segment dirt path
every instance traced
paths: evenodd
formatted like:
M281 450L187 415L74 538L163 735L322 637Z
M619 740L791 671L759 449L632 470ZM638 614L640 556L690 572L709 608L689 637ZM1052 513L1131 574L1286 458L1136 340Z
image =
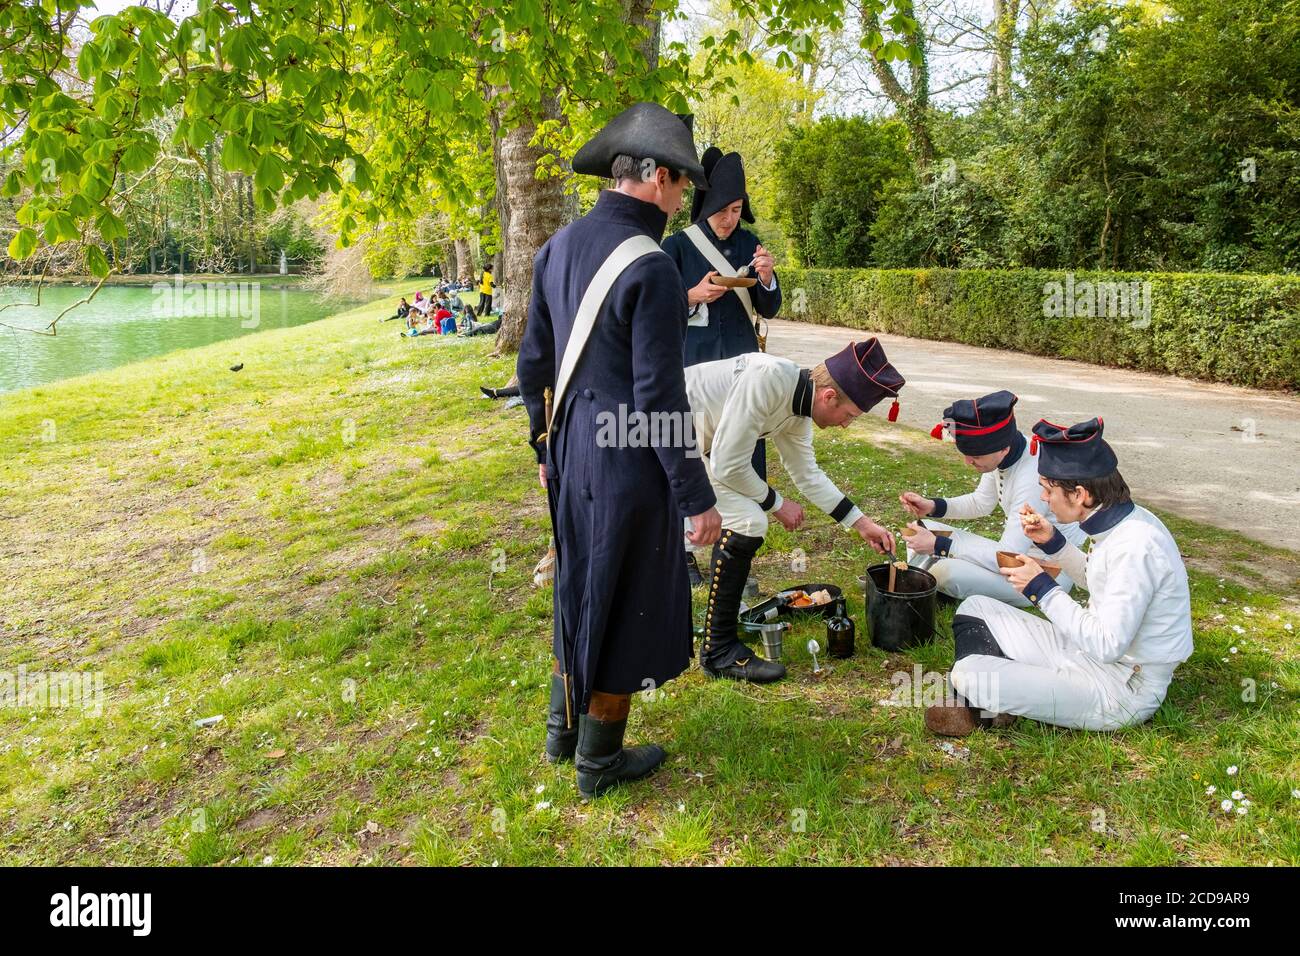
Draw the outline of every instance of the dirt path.
M1182 516L1237 531L1249 537L1300 551L1300 397L1122 370L977 347L883 334L879 335L891 360L906 379L900 421L929 430L953 400L1005 388L1019 395L1018 417L1025 432L1040 417L1067 424L1098 415L1106 421L1106 437L1121 458L1123 473L1139 499ZM851 341L874 333L778 320L771 323L768 350L811 366Z

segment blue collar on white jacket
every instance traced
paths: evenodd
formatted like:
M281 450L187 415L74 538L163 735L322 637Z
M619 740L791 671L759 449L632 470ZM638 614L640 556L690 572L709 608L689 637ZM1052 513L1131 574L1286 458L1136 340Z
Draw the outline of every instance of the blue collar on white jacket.
M1080 529L1090 536L1094 538L1111 530L1135 510L1135 504L1131 501L1098 510L1079 524Z

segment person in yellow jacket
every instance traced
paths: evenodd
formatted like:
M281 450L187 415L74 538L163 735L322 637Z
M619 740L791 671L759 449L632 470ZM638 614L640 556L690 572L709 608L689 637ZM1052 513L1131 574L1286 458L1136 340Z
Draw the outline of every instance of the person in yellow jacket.
M485 264L482 275L480 286L480 298L478 314L480 318L489 315L492 309L493 287L493 277L490 266Z

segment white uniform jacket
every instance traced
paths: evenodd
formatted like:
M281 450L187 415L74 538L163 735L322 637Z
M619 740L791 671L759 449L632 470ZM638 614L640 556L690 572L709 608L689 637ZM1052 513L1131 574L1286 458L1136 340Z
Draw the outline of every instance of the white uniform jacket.
M800 493L848 530L864 514L824 473L816 461L812 440L813 422L811 416L813 388L808 372L790 360L761 353L747 353L737 357L699 364L686 368L686 385L699 449L705 457L715 489L731 493L727 497L745 499L767 513L781 506L783 498L755 472L751 461L757 439L769 439L778 452L782 464Z

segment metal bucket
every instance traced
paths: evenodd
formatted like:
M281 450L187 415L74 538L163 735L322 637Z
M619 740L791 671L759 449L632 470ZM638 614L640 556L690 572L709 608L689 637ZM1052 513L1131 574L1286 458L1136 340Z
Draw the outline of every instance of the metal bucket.
M873 645L885 651L893 652L929 642L934 636L937 582L929 572L915 567L897 571L894 593L888 591L890 563L883 563L867 568L865 588L868 632Z

